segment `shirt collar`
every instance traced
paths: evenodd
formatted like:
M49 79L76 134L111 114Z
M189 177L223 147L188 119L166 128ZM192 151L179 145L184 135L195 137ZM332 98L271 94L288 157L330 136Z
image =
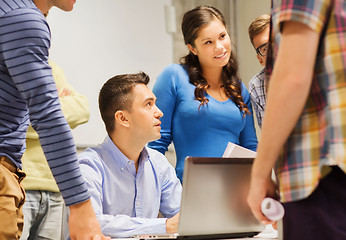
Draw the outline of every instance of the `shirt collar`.
M107 151L110 155L112 159L112 160L120 170L120 171L124 171L124 169L127 169L129 165L134 164L134 161L131 160L126 157L119 149L114 143L108 134L102 144ZM143 166L144 162L149 160L149 153L145 146L140 154L139 161L139 169Z

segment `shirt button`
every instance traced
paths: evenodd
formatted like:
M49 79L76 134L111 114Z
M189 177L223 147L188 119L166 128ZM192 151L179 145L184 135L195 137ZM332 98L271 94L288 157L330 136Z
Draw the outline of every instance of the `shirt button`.
M139 204L141 203L137 202L137 206L141 205Z
M124 171L124 168L122 166L121 171Z

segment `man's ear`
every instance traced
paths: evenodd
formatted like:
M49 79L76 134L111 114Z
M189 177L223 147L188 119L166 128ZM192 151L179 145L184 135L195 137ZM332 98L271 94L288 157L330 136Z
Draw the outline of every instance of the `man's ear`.
M129 121L127 116L127 112L126 111L118 110L119 111L115 112L115 123L119 124L125 127L128 127L129 125Z
M195 55L197 55L197 51L194 47L193 48L191 44L187 44L188 49Z

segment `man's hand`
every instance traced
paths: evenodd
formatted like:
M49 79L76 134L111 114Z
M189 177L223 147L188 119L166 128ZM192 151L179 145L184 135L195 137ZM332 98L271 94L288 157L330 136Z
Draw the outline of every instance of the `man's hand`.
M70 210L69 223L70 236L71 240L110 240L110 238L104 236L101 232L100 226L93 209L91 203L90 199L86 201L75 205L69 206Z
M275 222L270 220L263 215L261 211L261 204L263 200L265 197L269 197L276 198L275 194L276 188L276 186L270 177L266 179L254 176L253 177L252 175L251 180L250 188L247 200L252 212L256 218L264 224L274 224Z
M180 212L178 213L174 216L171 218L167 219L166 224L166 232L169 233L176 233L178 230L178 224L179 220Z

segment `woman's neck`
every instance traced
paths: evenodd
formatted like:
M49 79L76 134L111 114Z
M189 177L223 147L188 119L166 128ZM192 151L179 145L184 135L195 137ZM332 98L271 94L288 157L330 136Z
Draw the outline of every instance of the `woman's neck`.
M221 75L222 69L223 68L213 68L209 69L203 69L203 74L202 72L203 77L207 80L208 84L209 85L211 89L217 88L217 89L221 87L222 83Z
M228 98L223 87L223 83L221 78L222 68L214 68L212 69L203 69L203 77L207 80L209 87L206 91L207 93L215 99L219 101L226 101Z

